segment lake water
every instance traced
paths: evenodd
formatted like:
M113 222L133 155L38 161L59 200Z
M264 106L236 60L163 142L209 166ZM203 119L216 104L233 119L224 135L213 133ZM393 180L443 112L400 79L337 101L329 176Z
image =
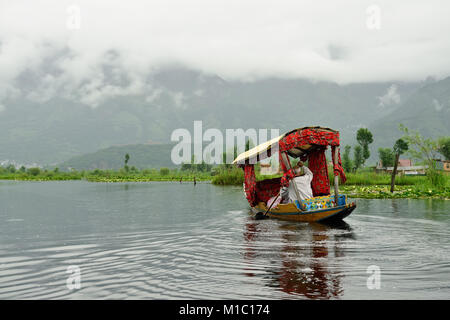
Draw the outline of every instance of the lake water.
M60 182L18 182L0 181L0 299L298 299L450 299L450 202L432 200L357 200L357 209L339 226L282 222L275 220L254 220L249 214L248 206L240 187L220 187L202 183L195 185L163 182L147 183L91 183L78 181ZM379 269L379 289L369 289L367 283L375 286ZM75 273L67 273L70 266L75 266ZM72 287L79 278L80 289Z

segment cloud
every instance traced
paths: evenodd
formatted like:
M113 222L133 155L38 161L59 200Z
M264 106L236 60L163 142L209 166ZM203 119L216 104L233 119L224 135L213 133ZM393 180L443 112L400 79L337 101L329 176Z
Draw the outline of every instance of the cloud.
M160 97L163 92L164 91L160 88L156 88L158 89L152 91L150 95L147 96L145 100L146 102L151 103L155 101Z
M416 81L431 76L442 78L450 74L450 19L446 16L450 8L450 3L439 1L376 1L380 11L380 29L371 29L367 27L368 9L372 1L349 0L337 2L272 0L215 0L89 1L85 0L71 1L44 0L34 1L17 0L0 2L0 101L25 92L29 98L43 102L55 94L63 94L94 106L110 96L131 94L148 90L147 75L155 70L174 64L181 65L228 79L248 81L266 77L303 78L332 81L340 83L383 81ZM31 74L37 81L25 90L19 77L25 73ZM79 9L80 16L76 19L77 10L67 9L74 6Z
M378 97L379 101L379 107L384 107L400 103L401 99L400 95L397 90L399 90L398 89L397 85L393 84L387 90L385 95Z

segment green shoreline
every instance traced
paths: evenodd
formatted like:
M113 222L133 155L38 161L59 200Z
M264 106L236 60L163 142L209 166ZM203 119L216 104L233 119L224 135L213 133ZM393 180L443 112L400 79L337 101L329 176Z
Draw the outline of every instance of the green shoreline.
M19 181L82 181L107 183L130 182L169 182L194 184L194 180L198 182L205 182L217 185L225 186L229 185L242 186L244 179L243 169L235 168L226 168L210 171L170 170L166 168L141 170L135 169L107 170L75 171L65 172L56 169L52 171L33 168L26 170L19 170L11 171L0 167L0 180ZM347 195L352 198L379 199L396 199L400 198L411 199L433 199L450 200L450 175L443 175L442 186L436 187L431 185L426 176L397 176L394 194L390 192L390 175L368 172L348 173L346 184L339 184L339 192ZM256 180L275 178L281 175L261 175L257 171ZM333 181L332 171L330 171L330 181Z
M344 184L339 186L339 192L343 193L351 198L374 199L427 199L450 200L450 191L448 187L443 190L437 190L433 188L425 187L420 187L413 185L396 185L394 193L390 193L390 186L386 185L348 185ZM35 181L39 182L52 181L82 181L104 183L142 182L169 182L180 183L180 178L158 177L112 177L108 178L102 177L50 177L13 177L0 177L0 181ZM214 184L212 178L196 177L195 181L205 183L205 182ZM189 176L182 179L181 183L188 183L193 184L194 177ZM227 186L223 184L215 184L219 186ZM229 184L235 186L237 184Z

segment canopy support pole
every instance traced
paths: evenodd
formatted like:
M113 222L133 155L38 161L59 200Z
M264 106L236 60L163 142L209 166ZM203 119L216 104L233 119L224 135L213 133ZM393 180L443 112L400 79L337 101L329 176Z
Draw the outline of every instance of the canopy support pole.
M334 187L335 201L336 207L338 204L338 200L339 190L338 192L339 179L338 175L334 175ZM333 171L337 164L339 151L339 147L335 147L333 161Z
M294 181L292 181L294 190L296 195L296 197L299 202L300 206L301 206L303 211L305 210L303 203L301 200L301 199L297 186ZM288 170L292 170L292 168L289 161L288 162L287 154L286 152L282 152L281 155L282 160L286 168L288 168Z

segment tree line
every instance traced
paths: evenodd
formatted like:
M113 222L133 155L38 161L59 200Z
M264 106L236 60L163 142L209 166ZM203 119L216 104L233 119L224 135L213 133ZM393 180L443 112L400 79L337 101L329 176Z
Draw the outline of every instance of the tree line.
M450 160L450 137L442 137L434 140L430 138L422 137L417 131L411 131L400 123L399 128L403 133L403 138L397 139L392 148L378 148L378 154L382 167L393 167L391 187L391 192L393 192L396 173L400 155L408 152L412 158L418 159L427 166L426 174L430 181L435 186L439 186L444 184L444 178L437 168L436 161L441 154L446 160ZM346 172L355 172L364 166L365 162L370 156L369 146L373 141L373 134L366 128L360 128L356 134L357 145L353 147L353 160L350 155L352 147L348 145L345 146L342 158L342 164Z

